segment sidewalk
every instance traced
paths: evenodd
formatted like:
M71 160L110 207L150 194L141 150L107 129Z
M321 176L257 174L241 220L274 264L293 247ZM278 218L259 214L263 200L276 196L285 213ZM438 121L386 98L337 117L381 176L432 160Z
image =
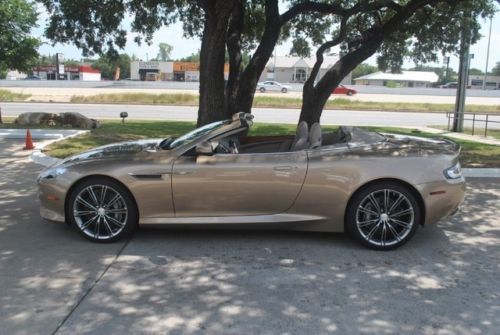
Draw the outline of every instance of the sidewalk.
M65 139L83 135L89 132L89 130L63 129L30 129L30 131L35 147L30 156L31 160L37 164L44 166L50 166L60 161L60 159L45 155L42 151L44 147L52 143ZM26 136L26 129L0 129L0 139L24 139Z
M89 132L88 130L64 129L29 129L33 140L49 140L60 139L77 136L85 134ZM0 129L0 138L9 139L24 139L26 136L26 129L22 128L23 129Z
M445 130L429 127L410 127L413 129L417 129L424 132L427 132L452 138L457 139L486 144L500 146L500 140L490 136L486 137L477 135L473 136L468 134L451 132L452 131Z

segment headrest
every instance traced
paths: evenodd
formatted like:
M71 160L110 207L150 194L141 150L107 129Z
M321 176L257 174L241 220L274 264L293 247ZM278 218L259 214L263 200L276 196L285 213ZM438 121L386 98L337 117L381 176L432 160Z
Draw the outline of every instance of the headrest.
M316 148L321 147L322 143L322 132L321 127L319 123L314 123L311 127L309 135L310 148Z

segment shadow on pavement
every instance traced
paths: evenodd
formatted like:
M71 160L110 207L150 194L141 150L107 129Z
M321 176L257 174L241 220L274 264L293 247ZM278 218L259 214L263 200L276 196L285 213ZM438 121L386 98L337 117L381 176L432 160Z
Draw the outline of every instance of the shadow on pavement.
M500 187L482 181L471 184L464 210L459 216L419 230L414 239L404 247L393 252L376 252L364 249L340 234L281 232L209 231L141 229L98 285L61 330L65 334L76 333L108 332L181 334L265 334L288 333L292 334L361 333L437 333L470 334L482 332L492 332L500 326L498 319L500 291L497 284L500 249L498 210Z
M412 241L402 248L392 252L377 252L365 249L341 234L264 231L176 230L146 228L139 230L117 259L113 262L123 243L103 245L89 243L66 225L50 223L40 220L34 180L39 168L21 158L1 157L0 195L0 333L15 334L51 333L65 320L58 333L63 334L157 334L258 334L397 333L460 334L495 333L500 327L500 289L498 285L500 250L500 185L487 180L471 180L463 211L455 217L419 230ZM16 145L2 142L0 148L14 151ZM94 287L96 280L109 264L113 264ZM90 289L88 296L77 304Z
M29 161L29 152L21 150L23 146L23 140L2 140L0 144L0 309L0 334L43 334L52 333L80 298L91 286L97 277L114 258L123 243L112 245L90 245L77 236L67 225L47 222L40 218L35 179L41 168Z

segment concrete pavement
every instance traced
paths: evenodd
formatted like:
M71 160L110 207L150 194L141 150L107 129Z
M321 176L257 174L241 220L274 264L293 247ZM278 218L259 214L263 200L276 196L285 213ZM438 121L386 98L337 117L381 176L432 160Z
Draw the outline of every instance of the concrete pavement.
M401 249L384 253L367 250L340 234L282 232L214 231L155 229L142 229L128 242L101 245L88 242L66 225L46 222L40 219L34 179L41 168L27 160L27 153L19 150L23 143L18 140L0 140L0 334L328 334L332 333L349 334L495 334L500 328L500 266L500 186L495 179L469 179L465 205L457 216L419 230L413 240Z
M96 245L90 246L76 235L70 233L71 229L64 225L50 223L41 220L38 213L37 187L34 179L42 167L29 161L29 151L22 151L23 142L19 140L0 140L0 267L0 334L49 334L53 332L103 271L113 260L118 252L123 247L124 242L111 245Z

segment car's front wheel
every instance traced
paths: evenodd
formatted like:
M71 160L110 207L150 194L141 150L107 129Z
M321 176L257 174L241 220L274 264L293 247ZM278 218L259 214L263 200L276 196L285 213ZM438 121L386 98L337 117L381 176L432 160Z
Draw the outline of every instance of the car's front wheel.
M82 235L92 241L97 242L112 242L120 239L132 233L137 226L138 218L138 213L135 202L128 190L118 183L110 179L98 177L85 180L76 186L71 193L67 205L67 211L71 222Z
M287 88L282 88L281 91L283 93L287 93L288 89L287 91Z
M350 96L354 95L353 94L353 91L347 91L347 95Z
M414 234L421 219L421 209L419 204L412 192L408 188L396 183L389 182L375 184L365 188L355 194L347 209L346 222L347 231L355 238L363 244L373 249L380 250L389 250L397 248L409 241Z

